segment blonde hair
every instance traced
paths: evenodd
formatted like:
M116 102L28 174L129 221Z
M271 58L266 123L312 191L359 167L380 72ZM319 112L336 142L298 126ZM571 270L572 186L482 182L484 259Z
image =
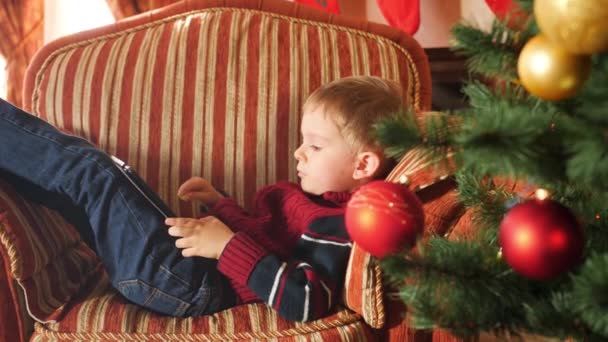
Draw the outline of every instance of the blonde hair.
M356 153L368 148L374 150L381 157L381 164L378 176L387 173L394 164L393 160L386 158L375 138L373 128L375 124L402 110L404 106L402 94L402 89L398 83L373 76L352 76L339 79L319 87L308 97L303 106L304 113L313 111L321 107L325 115L329 115L337 125L343 137Z

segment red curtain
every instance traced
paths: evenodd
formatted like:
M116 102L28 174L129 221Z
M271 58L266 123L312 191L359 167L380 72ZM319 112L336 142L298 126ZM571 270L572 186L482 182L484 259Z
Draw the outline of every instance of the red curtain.
M8 82L7 87L7 100L18 106L22 106L22 87L24 75L28 64L35 53L42 46L44 33L43 28L43 0L5 0L0 3L0 52L6 60L6 65Z
M117 20L162 7L169 5L176 2L178 2L181 0L106 0L114 16Z

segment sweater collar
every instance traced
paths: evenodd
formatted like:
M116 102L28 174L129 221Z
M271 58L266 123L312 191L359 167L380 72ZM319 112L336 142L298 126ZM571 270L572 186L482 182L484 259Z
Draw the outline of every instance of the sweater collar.
M322 194L323 201L324 200L330 202L339 207L345 207L350 198L352 194L351 192L333 192L329 191L331 192L326 192Z

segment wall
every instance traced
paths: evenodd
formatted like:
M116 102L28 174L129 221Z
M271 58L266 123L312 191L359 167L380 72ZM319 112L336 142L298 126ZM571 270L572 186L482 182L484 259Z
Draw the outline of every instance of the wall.
M424 48L445 47L449 45L450 29L455 23L462 19L475 23L479 23L482 27L487 27L491 21L493 15L486 5L484 0L399 0L403 1L419 1L421 24L419 30L414 36ZM114 21L105 0L45 0L45 36L44 41L48 42L56 38L70 33L108 24ZM363 18L375 22L387 24L375 0L339 0L342 14Z
M414 36L424 48L445 47L449 45L449 30L457 22L462 19L478 24L484 27L489 27L493 15L483 0L400 0L404 1L419 1L421 22L420 28ZM111 23L113 19L105 0L45 0L45 42L70 33ZM370 21L387 24L375 0L339 0L342 14L364 18ZM79 15L72 15L75 11Z
M44 37L44 42L47 43L59 37L73 33L93 28L110 24L115 21L105 0L45 0L44 7L45 14Z

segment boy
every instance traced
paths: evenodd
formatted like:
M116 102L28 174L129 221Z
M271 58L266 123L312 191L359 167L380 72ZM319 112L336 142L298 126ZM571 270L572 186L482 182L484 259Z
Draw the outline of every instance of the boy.
M225 198L204 179L195 177L187 181L179 188L178 195L183 199L200 201L210 208L212 215L199 220L188 218L169 218L164 222L170 225L169 234L177 237L176 246L182 249L185 257L197 256L218 259L218 270L228 277L242 302L256 301L256 296L277 310L285 318L304 321L320 317L333 307L343 283L352 244L344 225L344 208L352 191L371 180L386 175L391 165L371 136L373 123L401 109L399 89L391 83L372 77L349 77L327 84L316 90L304 103L301 127L303 143L294 153L301 185L280 182L260 190L255 197L256 215L248 215L232 200Z
M92 236L91 244L104 263L113 285L127 299L156 312L177 316L193 316L213 313L238 304L262 299L277 309L285 318L299 320L316 319L330 310L342 285L351 244L344 228L343 206L355 188L379 175L378 170L387 170L381 151L368 136L372 124L381 118L400 109L400 92L390 83L372 77L356 77L337 81L318 90L305 102L302 126L304 144L295 152L302 189L293 184L281 183L258 192L256 215L248 215L231 200L222 197L202 179L195 178L185 182L178 192L181 197L202 200L211 207L214 215L202 219L168 218L169 234L164 223L167 216L173 216L156 197L137 184L137 178L129 174L127 167L80 138L63 134L47 123L0 100L0 169L42 188L46 192L59 194L84 210L89 226L78 226L84 236Z

